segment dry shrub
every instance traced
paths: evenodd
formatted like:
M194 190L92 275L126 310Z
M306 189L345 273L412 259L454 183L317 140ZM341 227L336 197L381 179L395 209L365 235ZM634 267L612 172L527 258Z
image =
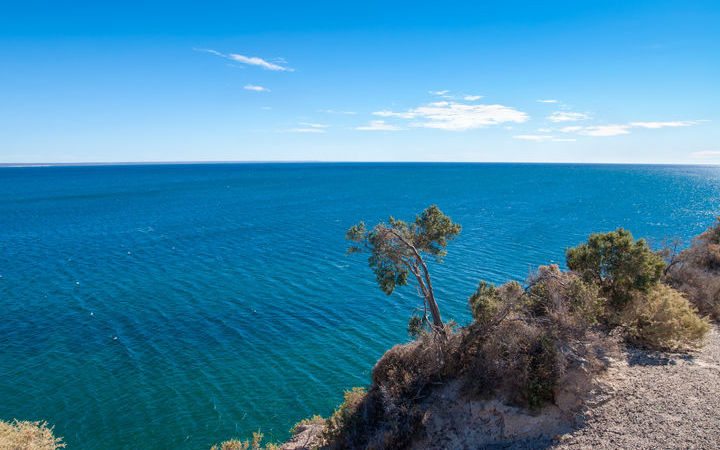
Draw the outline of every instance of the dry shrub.
M276 444L269 443L262 447L262 440L264 435L258 431L253 433L252 441L247 440L243 441L234 439L223 442L221 444L212 446L210 450L278 450L279 448Z
M650 348L661 350L682 350L700 346L705 335L709 329L709 323L707 318L701 318L697 315L697 311L681 293L665 285L659 285L646 295L637 295L624 311L622 320L627 330L628 337L637 344Z
M12 422L8 422L0 421L0 449L15 450L54 450L59 448L63 448L67 445L62 442L62 438L55 437L52 430L52 427L48 427L47 422L33 422L12 420Z
M700 314L707 315L715 321L720 321L720 218L716 218L718 222L696 238L690 247L682 252L672 260L665 276L665 282L686 295L689 300L695 305Z
M470 300L472 311L480 311L474 323L468 327L460 358L460 368L467 376L468 385L475 393L485 397L500 395L512 402L534 410L553 400L558 381L570 367L584 364L592 368L599 367L598 356L604 349L605 343L591 330L604 310L604 299L598 296L599 288L593 284L585 282L573 273L561 272L557 265L540 267L536 273L531 274L524 289L516 282L508 283L498 288L482 283Z

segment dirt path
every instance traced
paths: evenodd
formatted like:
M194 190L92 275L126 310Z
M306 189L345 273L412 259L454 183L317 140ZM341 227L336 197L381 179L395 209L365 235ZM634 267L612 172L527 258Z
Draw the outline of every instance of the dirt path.
M557 440L551 447L558 449L582 448L625 449L687 448L706 449L720 448L720 333L717 326L709 334L705 347L699 351L689 355L672 355L636 350L623 351L624 360L615 361L603 378L595 399L585 413L583 426Z

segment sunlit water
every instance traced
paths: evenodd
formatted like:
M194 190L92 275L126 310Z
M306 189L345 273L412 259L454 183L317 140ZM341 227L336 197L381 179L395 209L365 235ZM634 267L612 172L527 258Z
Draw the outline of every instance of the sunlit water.
M214 165L0 168L0 418L46 419L72 448L93 449L140 448L207 448L213 443L260 429L271 439L283 439L293 422L317 412L326 416L341 399L343 388L367 384L373 364L391 344L407 341L406 323L418 300L410 287L388 298L378 289L362 255L345 256L344 230L361 219L371 223L390 214L408 219L433 202L464 227L461 236L450 245L445 264L431 267L443 317L468 322L467 298L481 278L495 282L524 278L536 265L564 261L564 249L583 240L589 233L624 227L658 245L665 236L687 239L703 230L720 211L720 169L715 167L452 164L242 164Z

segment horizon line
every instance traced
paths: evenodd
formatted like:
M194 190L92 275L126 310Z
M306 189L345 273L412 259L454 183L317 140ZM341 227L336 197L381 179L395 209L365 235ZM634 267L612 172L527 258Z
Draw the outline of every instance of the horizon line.
M206 161L200 160L181 160L179 161L128 161L108 162L98 161L76 162L58 162L20 163L0 162L0 167L68 167L99 166L127 166L150 165L180 165L227 164L306 164L310 163L317 164L536 164L547 164L602 165L645 165L668 166L718 166L720 163L705 163L701 162L693 163L661 163L639 162L594 162L560 161L552 162L530 161L457 161L450 160L446 161L361 161L355 160L351 161L343 160L210 160Z

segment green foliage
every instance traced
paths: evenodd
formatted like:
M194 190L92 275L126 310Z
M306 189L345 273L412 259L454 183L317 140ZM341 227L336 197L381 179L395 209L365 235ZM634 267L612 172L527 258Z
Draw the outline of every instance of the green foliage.
M461 226L455 223L436 206L432 205L421 213L412 224L390 217L386 223L381 223L368 230L363 221L353 226L346 232L346 239L355 243L348 248L348 253L370 252L369 265L375 274L378 285L388 295L393 294L395 287L407 284L411 267L418 264L416 251L432 255L439 263L446 254L445 249L449 241L454 239L461 232Z
M621 228L615 231L593 234L589 237L587 242L567 250L566 255L568 268L580 274L584 281L597 284L600 288L603 295L608 298L612 307L618 311L633 298L633 292L647 292L658 283L665 267L665 263L660 255L649 248L644 239L634 240L632 234L628 231Z
M519 401L533 411L539 409L554 398L554 392L559 376L560 368L558 364L558 356L557 343L549 334L543 334L531 342L526 357L527 372L524 374L526 378L521 386Z
M478 323L484 325L490 324L495 318L501 303L500 297L495 286L484 281L481 281L476 291L469 298L469 304L473 318Z
M625 310L622 315L622 323L627 329L627 335L632 341L643 346L660 350L681 350L701 346L703 339L709 328L708 318L699 318L696 310L681 293L665 285L659 285L646 294L638 294Z
M408 332L411 337L416 338L426 332L425 321L423 317L416 315L412 315L409 320L408 327Z

